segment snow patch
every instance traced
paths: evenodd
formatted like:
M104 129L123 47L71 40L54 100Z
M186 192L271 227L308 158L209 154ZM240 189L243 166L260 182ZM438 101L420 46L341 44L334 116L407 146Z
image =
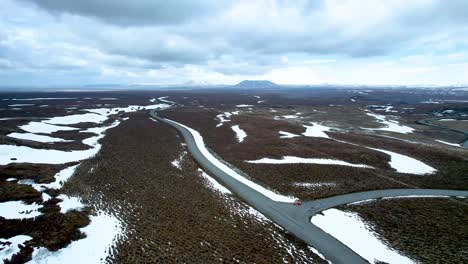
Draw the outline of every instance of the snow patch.
M65 140L61 138L52 137L48 136L38 135L31 133L18 133L14 132L6 135L8 137L24 140L29 140L44 143L66 142L70 142L69 140Z
M370 231L369 227L360 216L355 213L341 211L336 209L330 209L322 212L324 215L316 215L311 218L311 223L317 226L343 243L371 263L376 263L377 261L391 263L413 263L415 262L384 244L374 232Z
M458 147L462 147L460 144L452 143L440 140L434 140L436 141L440 143L441 143L452 146Z
M55 181L50 183L44 184L37 184L35 183L31 180L22 180L18 182L21 184L25 184L30 185L35 189L40 192L42 192L46 189L60 189L63 185L74 173L79 165L74 165L76 166L71 166L64 169L60 171L56 174L54 175Z
M430 174L434 173L438 170L416 159L404 155L389 151L375 148L368 148L374 150L388 154L391 158L389 165L398 172L402 173L406 173L419 175Z
M374 168L364 164L357 164L349 163L344 161L331 159L313 158L304 158L292 156L285 156L281 159L264 158L257 160L245 161L249 163L260 164L297 164L301 163L308 164L334 165L346 166L364 168Z
M0 202L0 216L6 219L22 219L33 218L38 216L42 214L42 213L38 211L43 206L36 203L30 204L26 204L22 201L9 201L5 202Z
M315 122L311 122L312 125L311 126L303 125L306 129L307 130L303 133L301 134L307 137L314 137L329 138L329 137L325 132L331 131L333 128L322 125Z
M283 131L279 131L280 136L281 134L280 138L291 138L300 137L300 135L295 134L288 132Z
M242 143L247 136L246 132L242 129L238 126L240 125L236 125L231 127L234 132L236 133L236 137L237 137L239 143Z
M12 256L20 252L20 247L18 246L24 246L24 243L32 239L32 237L25 235L18 235L8 239L0 238L0 260L4 261L5 260L11 260Z
M180 155L178 159L176 159L170 163L173 165L173 166L180 170L182 170L182 166L181 164L183 160L184 156L188 153L185 151L183 151L181 155Z
M365 128L363 129L370 130L377 130L386 131L405 134L412 133L415 129L412 128L408 126L401 125L397 122L399 121L391 120L387 120L386 116L373 113L369 112L366 112L367 115L375 118L380 123L386 126L387 127L379 128Z
M78 197L72 197L62 194L56 197L60 199L63 201L58 203L58 205L61 207L60 212L64 214L70 211L78 211L82 210L85 206L80 200Z
M102 212L98 212L97 216L90 216L91 221L89 225L79 230L86 234L86 238L75 241L70 244L65 248L60 249L57 251L50 251L43 247L35 249L32 256L32 260L27 263L42 264L59 264L66 263L70 264L93 263L105 263L105 259L109 254L111 248L119 238L123 236L123 225L116 217L108 215Z
M27 132L34 133L45 133L47 134L59 131L65 131L80 130L77 128L65 126L59 126L46 123L42 122L38 122L34 121L29 123L25 125L20 126L19 128Z
M299 182L295 182L297 183L293 183L293 186L309 189L318 189L322 187L332 187L336 186L336 183L332 182L319 182L315 183Z

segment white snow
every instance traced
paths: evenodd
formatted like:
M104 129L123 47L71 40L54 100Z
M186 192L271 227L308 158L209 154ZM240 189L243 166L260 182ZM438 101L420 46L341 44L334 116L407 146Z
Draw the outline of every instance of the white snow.
M329 138L329 137L325 132L331 131L332 129L333 128L329 127L319 124L315 122L311 122L312 125L311 126L303 125L306 129L307 130L303 133L301 133L305 136L310 137L314 137Z
M9 178L5 181L15 181L18 179L14 178Z
M44 191L41 196L41 198L42 198L44 202L50 200L52 197L46 193Z
M332 187L336 186L336 183L332 182L319 182L315 183L301 182L296 182L292 185L299 187L310 189L318 189L322 187Z
M64 142L70 142L61 138L52 137L48 136L38 135L31 133L18 133L14 132L6 135L8 137L25 140L29 140L34 141L45 143Z
M236 105L236 107L241 107L239 108L244 107L251 107L254 105L243 104L239 104L241 105Z
M42 213L38 211L43 206L36 203L30 204L26 204L22 201L8 201L6 202L1 202L0 205L0 216L5 218L8 219L22 219L33 218L38 216L42 214Z
M0 238L0 261L9 260L11 260L11 257L16 254L20 252L19 244L24 246L25 242L30 240L33 238L32 237L25 235L18 235L8 239Z
M86 150L64 151L48 149L37 149L24 146L4 145L0 145L0 165L5 165L13 162L24 163L32 163L55 164L61 164L70 162L83 160L89 158L93 156L98 152L100 148L95 148ZM11 160L11 158L15 158L18 160Z
M247 136L246 132L242 129L238 126L240 125L236 125L231 127L234 132L236 133L236 137L237 137L239 143L242 143Z
M297 164L301 163L308 164L334 165L347 166L365 168L374 168L364 164L357 164L349 163L344 161L331 159L313 158L304 158L292 156L285 156L281 159L264 158L257 160L245 161L249 163L260 164Z
M285 119L290 119L299 118L299 116L295 115L283 115L282 117Z
M79 211L83 209L85 205L82 203L78 197L72 197L62 194L56 197L60 199L63 201L58 203L58 205L61 207L60 212L64 214L70 211Z
M386 116L373 113L369 112L366 112L367 115L375 118L380 123L386 126L387 127L379 128L366 128L364 129L371 130L377 130L386 131L405 134L412 133L415 129L412 128L408 126L401 125L397 122L399 121L391 120L387 120Z
M436 172L437 170L422 162L416 159L404 155L389 151L375 148L368 148L370 149L385 153L390 155L391 159L389 165L398 172L403 173L415 174L419 175L430 174Z
M42 122L37 122L35 121L19 127L21 129L27 132L34 133L51 133L59 131L67 131L78 130L78 128L71 127L65 126L59 126L46 123Z
M452 146L458 147L462 147L460 144L452 143L440 140L434 140L436 141L440 143L441 143Z
M182 166L181 163L184 157L187 153L186 151L183 151L181 155L180 155L178 159L176 159L170 163L173 165L173 166L180 170L182 170Z
M90 128L82 132L90 132L98 134L97 136L88 138L82 141L93 148L85 150L64 151L51 149L37 149L24 146L4 145L0 145L0 165L8 164L13 162L55 164L60 164L87 159L92 157L98 153L101 147L101 145L97 141L105 136L104 132L108 129L112 128L118 125L120 121L116 121L112 125L105 127ZM15 158L18 160L11 160L11 158Z
M297 198L289 196L278 194L245 178L229 167L217 159L210 153L206 147L203 139L201 135L195 130L182 124L176 122L171 120L166 119L168 122L173 123L185 128L191 133L194 138L196 144L202 154L215 166L222 170L229 175L240 182L259 192L269 198L275 201L282 202L293 203Z
M218 123L216 127L220 127L226 122L230 122L231 120L227 118L229 118L234 114L238 113L238 111L234 112L231 112L233 113L227 112L226 112L222 114L220 114L216 116L220 121L220 123Z
M32 256L32 260L27 263L36 264L60 264L65 263L70 264L93 263L105 263L105 259L109 255L110 249L115 243L117 239L123 236L123 225L116 217L108 215L100 211L96 216L91 216L91 221L89 225L79 230L86 234L86 238L75 241L68 245L68 246L57 251L50 251L45 248L35 248Z
M212 189L216 190L224 194L231 194L231 191L222 185L217 181L202 170L200 169L198 169L198 171L202 177L206 179L208 181L209 185Z
M359 217L356 213L346 212L335 209L330 209L322 212L324 215L316 215L311 218L311 223L317 226L343 243L371 263L375 263L378 261L390 263L397 263L401 264L406 263L414 263L414 261L392 249L383 243L374 232L370 231L370 229L363 219Z
M75 165L66 168L60 171L56 174L54 175L55 181L50 183L43 184L39 184L35 183L31 180L22 180L18 182L21 184L25 184L30 185L35 189L38 191L43 192L46 188L49 189L60 189L67 180L72 176L79 165Z
M279 131L279 134L281 134L280 138L289 138L300 137L300 135L295 134L288 132L283 131Z
M49 124L60 125L68 125L81 123L88 122L99 124L107 120L108 118L107 116L94 113L87 113L85 114L78 114L66 116L56 117L54 117L44 121L42 121Z

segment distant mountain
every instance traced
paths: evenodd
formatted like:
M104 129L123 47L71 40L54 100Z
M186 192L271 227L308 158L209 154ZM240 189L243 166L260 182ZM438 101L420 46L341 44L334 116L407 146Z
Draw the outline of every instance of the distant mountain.
M237 84L232 87L239 88L276 88L280 87L279 85L267 80L244 80Z

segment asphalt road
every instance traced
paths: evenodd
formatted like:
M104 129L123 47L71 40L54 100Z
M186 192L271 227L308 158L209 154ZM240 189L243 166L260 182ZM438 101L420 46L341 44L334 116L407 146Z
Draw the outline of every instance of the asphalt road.
M158 117L155 109L150 112L151 117L170 125L177 129L182 135L192 156L204 170L217 178L217 180L271 220L282 227L286 230L316 249L333 263L368 263L366 260L342 243L310 222L310 218L314 215L324 210L341 205L364 200L398 196L415 195L461 196L468 197L468 191L417 189L380 190L348 194L312 201L304 202L301 206L297 206L287 203L276 202L263 195L235 179L221 170L203 155L198 148L192 135L186 128L171 120Z

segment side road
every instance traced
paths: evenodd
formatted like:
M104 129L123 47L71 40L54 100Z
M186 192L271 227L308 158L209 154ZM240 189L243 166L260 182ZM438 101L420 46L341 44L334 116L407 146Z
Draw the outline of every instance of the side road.
M172 126L180 132L185 140L189 151L193 157L205 171L216 177L221 183L263 214L270 219L303 241L315 248L329 260L334 263L368 263L366 260L339 241L310 222L311 217L323 210L340 205L370 199L399 196L416 195L459 196L468 196L468 191L438 190L414 189L382 190L343 195L312 201L306 202L301 206L295 206L289 203L276 202L237 180L231 176L214 164L206 157L202 153L189 129L183 125L171 120L158 117L156 111L152 110L150 114L154 119Z

